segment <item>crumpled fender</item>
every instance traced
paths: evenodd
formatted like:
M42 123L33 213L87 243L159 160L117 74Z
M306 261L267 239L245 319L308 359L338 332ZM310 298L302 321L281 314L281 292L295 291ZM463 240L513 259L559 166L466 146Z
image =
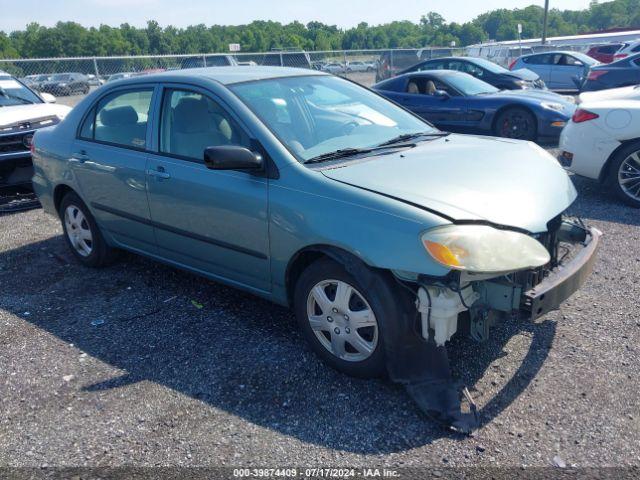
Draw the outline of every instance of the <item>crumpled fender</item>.
M480 423L477 409L466 388L462 391L452 378L446 346L437 347L433 340L426 341L419 332L418 313L414 306L415 299L397 285L393 285L398 294L403 296L398 302L401 308L394 309L399 313L391 318L385 314L378 319L381 329L384 333L384 344L388 378L397 383L402 384L421 410L431 418L447 427L463 433L469 433L478 428ZM371 286L373 282L385 281L390 283L394 281L374 272L358 258L346 252L330 248L321 248L321 251L343 265L350 274L364 281L366 287ZM463 413L461 409L461 397L463 392L470 406L470 413Z

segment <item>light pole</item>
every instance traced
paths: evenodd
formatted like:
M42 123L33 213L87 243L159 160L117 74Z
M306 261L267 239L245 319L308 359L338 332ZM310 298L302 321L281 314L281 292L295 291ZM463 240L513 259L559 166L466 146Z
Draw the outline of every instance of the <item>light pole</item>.
M547 24L548 16L549 4L549 0L545 0L544 15L543 21L543 25L542 42L541 40L542 45L546 45L547 35Z

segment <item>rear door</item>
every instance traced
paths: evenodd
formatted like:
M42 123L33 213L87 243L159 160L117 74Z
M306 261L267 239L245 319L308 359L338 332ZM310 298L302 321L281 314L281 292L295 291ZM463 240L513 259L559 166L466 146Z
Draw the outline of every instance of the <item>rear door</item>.
M549 88L553 88L550 86L552 63L554 59L554 55L546 53L547 54L540 54L528 56L523 58L522 61L525 64L524 67L538 74L541 79L545 82Z
M150 155L147 176L150 210L160 255L178 265L185 266L229 282L264 293L270 291L270 282L268 228L268 179L262 175L241 171L210 170L204 165L203 154L206 147L224 145L239 145L253 149L255 146L247 130L211 92L194 87L182 85L166 85L155 109L159 117L157 152Z
M150 108L155 92L154 84L126 88L119 88L103 96L93 107L85 117L73 147L70 161L84 200L88 203L98 222L114 239L123 245L140 251L151 252L155 249L155 239L151 223L146 187L147 146L150 140Z

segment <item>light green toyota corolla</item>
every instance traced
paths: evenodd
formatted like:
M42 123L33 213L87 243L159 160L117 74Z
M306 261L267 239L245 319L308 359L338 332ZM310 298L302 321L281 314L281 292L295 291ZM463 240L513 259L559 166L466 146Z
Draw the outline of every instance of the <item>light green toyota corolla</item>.
M177 71L113 82L87 96L58 126L37 132L34 142L34 187L45 210L60 217L66 241L79 262L96 268L113 260L118 250L129 250L251 292L294 309L302 331L314 351L331 366L350 375L369 377L385 375L405 385L424 410L450 425L466 429L471 423L459 410L459 400L450 377L444 344L460 329L478 341L488 338L490 326L499 319L536 318L555 308L585 282L594 261L600 233L563 214L577 196L570 179L553 157L531 142L448 134L379 95L344 79L309 70L259 67L227 67ZM558 254L571 247L572 255Z

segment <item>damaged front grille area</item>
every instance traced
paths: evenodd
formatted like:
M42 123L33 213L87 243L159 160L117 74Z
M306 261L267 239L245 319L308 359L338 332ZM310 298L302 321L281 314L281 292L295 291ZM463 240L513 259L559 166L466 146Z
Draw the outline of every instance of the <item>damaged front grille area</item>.
M9 156L13 157L18 153L28 154L30 148L31 140L36 130L42 128L54 125L60 122L58 117L46 117L3 126L0 126L0 160L5 156Z

